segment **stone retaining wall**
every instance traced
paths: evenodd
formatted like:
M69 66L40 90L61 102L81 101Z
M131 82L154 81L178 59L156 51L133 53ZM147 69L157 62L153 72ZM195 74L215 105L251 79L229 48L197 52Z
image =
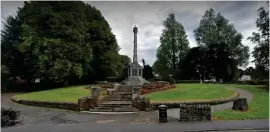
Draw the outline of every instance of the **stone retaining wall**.
M162 105L166 105L168 109L169 108L179 108L179 104L194 105L204 105L202 104L209 105L214 105L221 104L237 100L239 98L239 94L238 93L233 96L229 98L223 99L213 100L207 101L203 101L193 102L187 101L171 102L150 102L151 104L151 106L150 106L152 110L157 110L158 108L158 106Z
M135 97L137 98L133 99L132 103L133 107L134 107L142 111L150 111L150 100L148 98L142 97Z
M94 108L95 107L93 101L93 99L89 96L85 96L87 97L80 97L78 100L78 108L79 106L78 110L81 111L85 111L91 109L89 108Z
M178 107L180 107L180 117L179 121L185 121L183 122L190 121L207 121L205 120L211 121L211 109L210 105L188 105L182 104Z
M66 102L58 102L42 101L35 101L25 100L19 99L13 96L12 98L11 96L11 100L17 103L26 105L35 106L41 107L54 108L68 110L78 111L78 103Z

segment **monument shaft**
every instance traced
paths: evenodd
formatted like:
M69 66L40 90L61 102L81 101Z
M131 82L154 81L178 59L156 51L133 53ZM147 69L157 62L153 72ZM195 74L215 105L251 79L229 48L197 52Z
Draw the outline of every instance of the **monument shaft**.
M136 26L133 28L134 36L134 45L133 58L133 63L138 63L137 50L137 38L138 28Z

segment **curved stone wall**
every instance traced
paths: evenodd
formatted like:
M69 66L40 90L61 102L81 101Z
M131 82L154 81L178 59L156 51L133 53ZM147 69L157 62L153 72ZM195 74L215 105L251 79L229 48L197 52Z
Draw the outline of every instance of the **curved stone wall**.
M78 111L78 103L66 102L57 102L41 101L29 100L25 100L19 99L13 96L13 97L10 98L12 101L17 103L31 106L44 107L50 108L54 108L68 110Z
M158 106L162 105L166 105L168 109L169 108L179 108L180 106L180 104L192 105L196 105L198 104L203 105L201 104L210 105L214 105L221 104L237 100L239 97L239 93L237 93L232 96L233 97L228 98L215 100L203 101L197 101L195 102L191 101L187 101L171 102L150 102L150 106L152 110L157 110L158 108Z

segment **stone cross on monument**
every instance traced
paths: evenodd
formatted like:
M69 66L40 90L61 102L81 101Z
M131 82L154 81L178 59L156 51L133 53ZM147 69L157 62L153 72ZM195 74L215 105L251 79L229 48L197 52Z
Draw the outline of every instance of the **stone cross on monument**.
M133 61L129 68L128 77L124 82L126 85L141 85L147 82L142 76L143 74L143 67L139 65L138 61L137 50L137 39L138 27L136 27L136 24L134 28L133 27L134 39L134 44L133 57Z

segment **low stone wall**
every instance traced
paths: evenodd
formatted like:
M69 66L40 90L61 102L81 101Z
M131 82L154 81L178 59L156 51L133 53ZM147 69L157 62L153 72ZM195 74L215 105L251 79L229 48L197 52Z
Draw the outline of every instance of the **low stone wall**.
M239 98L239 94L238 93L229 98L223 99L214 100L204 101L196 101L198 102L187 101L171 102L150 102L151 104L151 106L150 106L152 110L157 110L158 108L158 106L162 105L166 105L168 109L169 108L179 108L179 104L192 105L214 105L221 104L237 100Z
M134 107L142 111L149 111L150 109L150 100L148 98L142 97L136 97L135 100L134 98L132 103L133 107Z
M89 108L94 108L95 107L94 104L93 100L90 96L86 96L84 97L80 97L78 100L78 108L79 106L78 110L81 111L85 111L91 109Z
M147 83L142 86L141 93L142 95L151 93L153 92L166 90L175 88L175 85L173 84L169 84L169 82L163 81L159 81L155 82Z
M12 126L22 121L20 118L20 111L10 108L3 108L2 106L1 111L1 127L10 126Z
M188 105L182 104L178 107L180 107L180 117L179 121L185 121L183 122L190 121L211 121L211 109L210 105Z
M17 103L26 105L35 106L41 107L54 108L68 110L78 111L78 103L66 102L58 102L42 101L37 101L25 100L19 99L13 96L12 95L11 100Z
M247 99L245 98L240 98L238 99L233 102L233 106L232 109L234 110L247 111L248 110L248 106Z

